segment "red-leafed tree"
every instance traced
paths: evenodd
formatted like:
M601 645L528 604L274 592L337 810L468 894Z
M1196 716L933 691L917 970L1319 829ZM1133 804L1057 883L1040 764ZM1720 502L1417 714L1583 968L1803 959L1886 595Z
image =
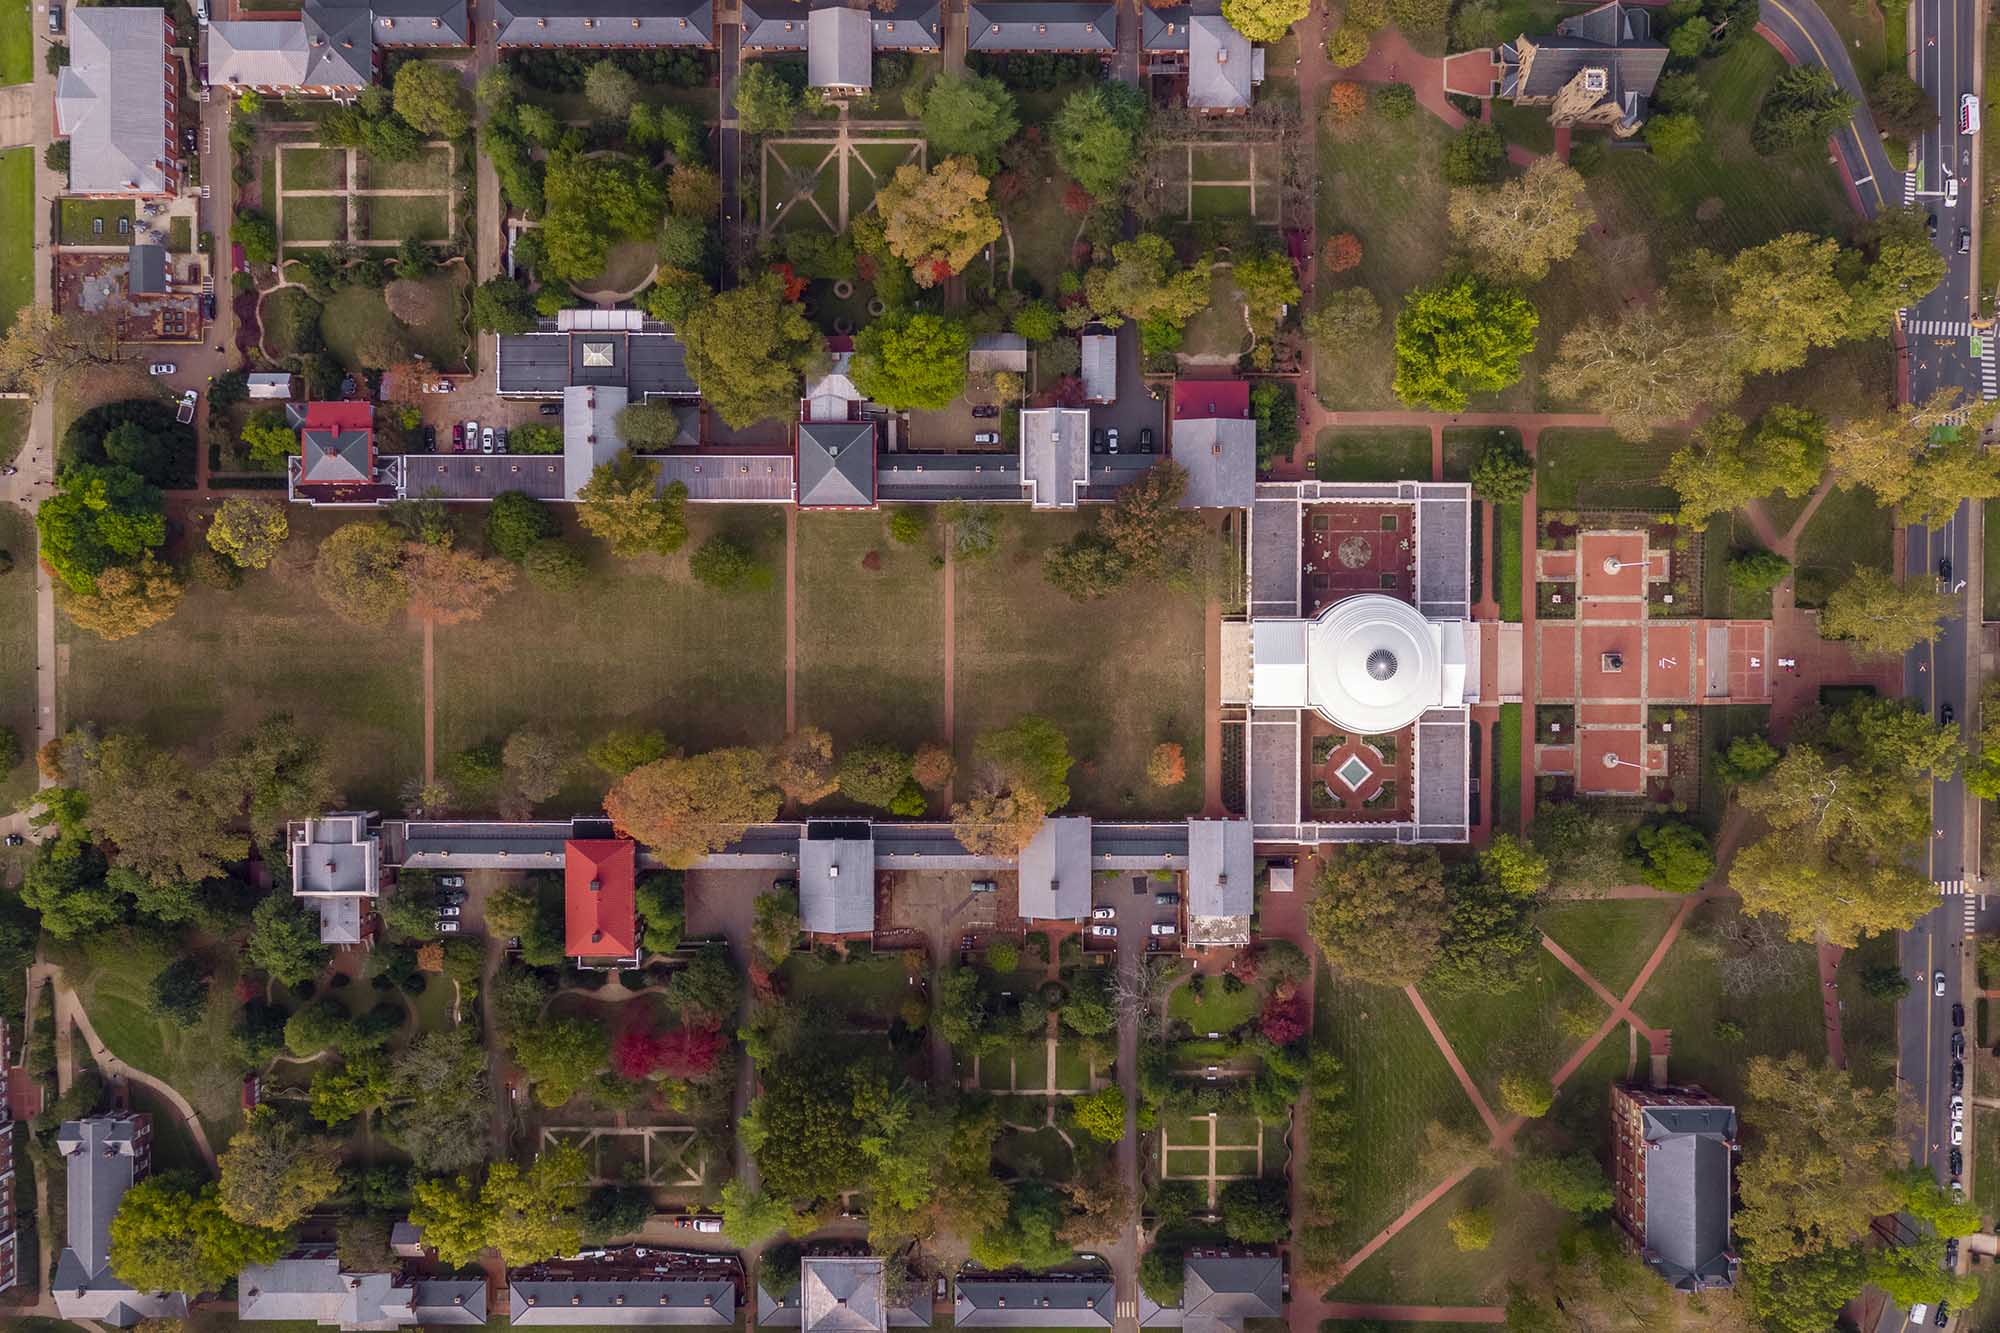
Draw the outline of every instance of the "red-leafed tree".
M1323 250L1322 262L1328 272L1337 273L1351 270L1360 264L1363 254L1362 242L1353 233L1340 233L1330 238Z
M666 1034L659 1049L658 1071L670 1078L683 1079L699 1078L714 1069L724 1048L726 1040L721 1030L715 1027L681 1027Z
M1308 1029L1308 1017L1305 994L1294 986L1287 984L1276 989L1266 1001L1259 1017L1259 1031L1268 1039L1278 1046L1287 1045L1303 1036Z
M1081 217L1089 213L1095 203L1094 197L1078 183L1072 181L1065 189L1061 202L1063 209L1072 216Z
M610 1058L613 1070L622 1077L635 1080L649 1077L662 1066L669 1034L657 1033L644 1023L633 1023L621 1031L613 1042Z

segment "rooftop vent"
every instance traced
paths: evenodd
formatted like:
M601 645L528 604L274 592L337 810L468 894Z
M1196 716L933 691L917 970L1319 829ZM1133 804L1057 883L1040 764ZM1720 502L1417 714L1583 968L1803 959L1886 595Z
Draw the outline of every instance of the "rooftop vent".
M623 1306L626 1301L625 1295L621 1292L613 1296L613 1304L617 1306Z
M593 877L589 883L589 890L594 893L602 891L602 882L600 878Z

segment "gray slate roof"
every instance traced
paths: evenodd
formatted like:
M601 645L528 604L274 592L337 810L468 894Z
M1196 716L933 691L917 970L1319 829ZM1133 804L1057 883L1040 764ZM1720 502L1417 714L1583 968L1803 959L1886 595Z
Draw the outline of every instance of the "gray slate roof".
M806 47L809 9L803 0L744 0L741 6L742 35L740 44L744 48L800 50Z
M1113 1327L1116 1303L1113 1283L1104 1279L960 1278L955 1282L955 1327L1052 1328Z
M1114 4L1075 0L975 0L967 9L967 45L974 51L1114 51L1117 38L1117 8Z
M142 243L130 246L128 252L128 291L133 295L164 294L167 290L167 256L164 247L156 244Z
M1254 908L1254 857L1252 829L1248 819L1188 819L1188 898L1191 943L1222 943L1248 941L1248 920Z
M616 1280L512 1281L510 1322L515 1326L612 1325L694 1325L727 1327L735 1323L735 1284L729 1279L677 1278L650 1280Z
M1247 110L1253 102L1254 57L1251 43L1219 14L1196 14L1190 19L1187 103L1192 108L1208 110Z
M812 10L808 22L808 83L815 88L872 88L873 29L868 12L839 5Z
M1232 418L1174 420L1171 427L1171 450L1174 461L1188 473L1188 486L1180 505L1195 508L1250 508L1255 500L1256 470L1256 421Z
M934 0L905 0L887 13L878 10L872 16L874 50L939 50L941 45L941 4Z
M373 82L373 30L367 5L313 4L302 10L301 18L310 54L303 83L308 86L362 87Z
M1089 915L1091 904L1091 819L1083 816L1047 818L1018 858L1019 914L1026 920L1082 920Z
M838 422L801 422L798 427L798 501L799 506L864 507L875 504L875 425L872 421Z
M309 429L301 432L303 459L300 480L305 483L346 484L368 484L371 480L371 434L358 430L325 430Z
M1603 67L1609 77L1604 99L1624 104L1651 96L1670 53L1664 45L1652 39L1650 17L1643 9L1614 1L1561 21L1553 34L1528 38L1536 50L1525 82L1515 86L1519 69L1503 54L1503 96L1553 97L1583 68Z
M1118 397L1118 356L1116 335L1108 333L1087 333L1080 336L1081 373L1085 399L1094 402L1112 402Z
M580 489L588 483L597 467L614 459L623 450L623 440L617 428L617 415L629 405L629 393L620 385L599 385L568 386L563 392L563 457L564 499L576 500Z
M1186 1259L1182 1327L1202 1333L1226 1327L1239 1333L1247 1319L1283 1318L1282 1264L1275 1255L1249 1256L1192 1256Z
M756 1324L761 1327L799 1327L801 1322L800 1287L796 1282L781 1294L774 1294L760 1282L757 1289Z
M800 1320L803 1333L884 1333L887 1328L929 1326L927 1298L921 1312L906 1305L891 1304L885 1295L882 1259L874 1256L809 1256L803 1261L800 1289Z
M1691 1291L1732 1281L1734 1267L1727 1255L1731 1247L1732 1142L1738 1133L1735 1108L1727 1106L1649 1106L1642 1109L1642 1130L1648 1146L1645 1173L1645 1227L1648 1264L1677 1289Z
M1189 21L1193 6L1184 4L1167 8L1155 8L1149 5L1141 5L1142 27L1142 49L1147 53L1187 51L1189 46Z
M92 6L71 8L69 41L70 63L59 71L56 88L56 129L71 142L69 181L72 192L94 194L165 193L168 185L163 163L170 153L164 108L172 92L165 77L167 14L160 8Z
M851 934L872 932L874 921L874 846L866 821L809 821L798 845L798 862L801 918L804 930L811 933Z
M418 1322L425 1326L483 1326L487 1318L487 1282L482 1278L469 1280L449 1280L417 1279L413 1284L412 1308Z
M69 1319L88 1319L123 1327L151 1317L180 1317L186 1314L186 1296L180 1293L137 1293L109 1272L109 1224L125 1194L144 1175L139 1158L144 1120L140 1116L116 1115L66 1122L58 1128L57 1149L66 1162L67 1245L60 1253L51 1286L60 1314Z
M374 40L378 46L465 47L473 44L466 0L371 0Z
M397 1285L395 1276L386 1272L342 1274L337 1259L327 1256L316 1258L290 1257L273 1264L245 1267L239 1277L239 1319L245 1321L308 1321L349 1330L393 1330L414 1322L410 1287Z
M575 46L595 48L634 46L712 46L715 32L713 0L569 0L494 0L493 17L497 44L504 46Z

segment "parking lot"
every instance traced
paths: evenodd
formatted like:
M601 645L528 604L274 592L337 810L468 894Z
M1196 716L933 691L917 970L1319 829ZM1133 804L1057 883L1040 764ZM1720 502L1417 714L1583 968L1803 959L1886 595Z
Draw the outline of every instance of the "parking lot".
M1179 875L1170 880L1156 880L1144 872L1100 872L1093 876L1093 917L1086 939L1087 948L1109 951L1115 949L1119 938L1131 932L1144 939L1146 952L1177 953L1184 939L1181 934L1182 890ZM1155 925L1172 926L1171 933L1153 934ZM1163 903L1157 901L1163 895L1170 895L1174 901ZM1112 934L1101 933L1105 926L1116 927Z

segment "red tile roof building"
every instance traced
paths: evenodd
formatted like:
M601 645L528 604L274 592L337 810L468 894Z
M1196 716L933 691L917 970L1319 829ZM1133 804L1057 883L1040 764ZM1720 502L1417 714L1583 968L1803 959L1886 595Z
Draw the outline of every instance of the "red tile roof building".
M574 959L637 963L638 956L635 900L636 844L628 839L571 839L565 845L566 953Z

